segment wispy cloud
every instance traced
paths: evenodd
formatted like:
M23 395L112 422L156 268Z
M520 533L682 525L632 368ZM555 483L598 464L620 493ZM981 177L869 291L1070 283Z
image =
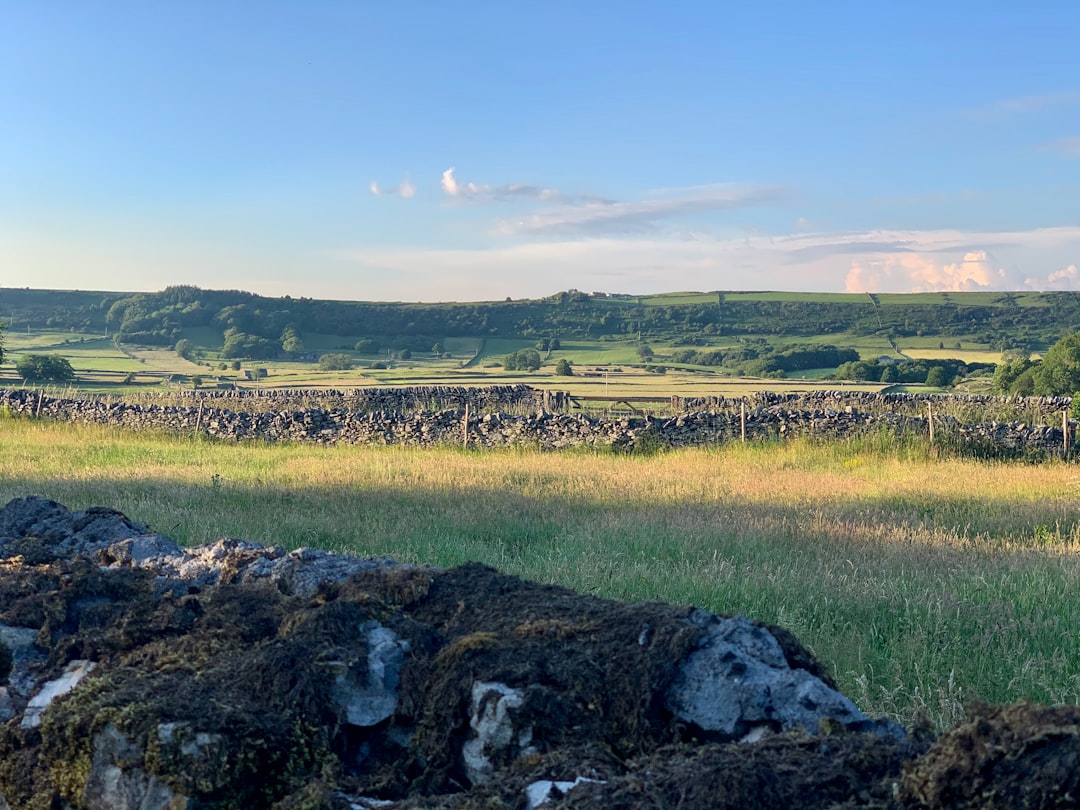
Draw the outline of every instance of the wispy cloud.
M444 193L451 197L468 200L500 200L529 199L545 201L562 200L566 198L556 190L525 184L506 184L498 186L481 185L471 182L462 182L455 175L456 167L450 167L442 173L441 186Z
M1018 96L1011 98L1003 98L992 104L971 110L968 114L975 118L997 118L1014 116L1077 104L1080 104L1080 90L1065 90L1051 93L1040 93L1024 96Z
M1040 150L1054 153L1072 158L1080 158L1080 135L1061 138L1041 146Z
M658 221L701 212L738 209L781 200L788 196L784 189L770 186L715 185L669 192L670 196L626 202L606 201L591 201L578 205L563 205L534 213L526 217L501 223L497 232L508 235L543 236L584 236L619 233L646 233L654 230Z
M1080 104L1080 90L1070 90L1039 94L1035 94L998 101L993 107L996 112L1019 113L1035 111L1073 104Z
M386 188L381 187L377 181L373 181L369 184L369 188L372 194L376 196L396 196L407 199L413 198L416 194L416 187L407 177L402 180L400 185L396 187Z
M500 220L493 229L495 234L505 236L583 237L613 234L639 234L653 232L660 220L701 212L736 209L781 200L788 196L787 190L778 187L729 184L718 184L652 191L645 199L621 201L598 195L581 193L568 194L552 188L516 183L493 186L459 179L453 166L442 172L441 187L445 195L460 201L538 203L531 212Z

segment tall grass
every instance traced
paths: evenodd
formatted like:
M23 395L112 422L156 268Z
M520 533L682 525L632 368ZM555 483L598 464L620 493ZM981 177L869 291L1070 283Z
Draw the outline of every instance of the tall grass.
M107 504L188 544L235 536L290 547L302 545L446 566L475 559L519 575L610 598L668 601L775 622L793 630L834 673L843 689L866 710L908 721L919 711L944 725L962 716L964 700L1080 702L1080 471L1057 461L1035 466L937 457L912 445L802 442L739 445L638 456L614 456L598 452L474 451L435 449L235 445L122 432L110 428L0 419L0 500L37 492L77 508Z

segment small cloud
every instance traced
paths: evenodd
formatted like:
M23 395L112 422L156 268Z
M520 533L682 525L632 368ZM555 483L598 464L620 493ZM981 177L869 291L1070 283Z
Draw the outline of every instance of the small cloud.
M455 167L450 167L442 173L441 182L441 186L443 190L448 196L457 197L468 197L473 196L482 190L472 183L461 184L454 175Z
M369 189L372 194L376 196L398 196L405 199L410 199L416 196L416 188L406 175L399 187L389 188L382 188L377 181L372 181L369 185Z
M1026 287L1039 290L1061 290L1068 291L1080 289L1080 275L1076 265L1073 264L1051 273L1043 280L1035 279L1028 279L1024 282Z

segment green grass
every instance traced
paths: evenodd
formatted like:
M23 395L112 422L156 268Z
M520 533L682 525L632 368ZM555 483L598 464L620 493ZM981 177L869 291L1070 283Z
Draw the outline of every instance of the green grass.
M737 302L742 301L799 302L860 304L865 303L868 309L872 306L870 299L864 293L827 293L769 291L765 292L733 292L725 294L725 301Z
M943 725L960 718L964 700L1078 702L1080 696L1080 474L1067 464L1016 465L935 458L919 445L896 447L865 443L750 445L626 457L593 452L556 453L253 445L245 446L8 419L0 423L0 500L37 492L77 508L106 504L189 544L233 536L293 547L305 545L446 566L477 559L514 574L620 600L658 599L776 622L794 631L835 674L842 688L866 710L909 721L921 710Z

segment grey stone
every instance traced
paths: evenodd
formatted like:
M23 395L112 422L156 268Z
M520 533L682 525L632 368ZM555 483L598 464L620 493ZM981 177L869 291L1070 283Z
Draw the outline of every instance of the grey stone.
M84 554L130 537L147 534L149 530L143 525L131 521L120 512L104 507L95 507L79 512L72 512L54 501L38 496L12 499L0 512L0 548L5 540L26 537L40 538L61 553Z
M8 648L12 655L12 669L8 677L8 687L12 693L27 699L36 688L35 668L46 660L46 653L36 646L38 630L0 624L0 642Z
M364 664L349 666L343 662L339 666L340 671L334 683L333 692L334 701L345 712L346 720L351 726L370 727L390 718L397 708L400 679L408 644L389 629L374 621L368 621L360 628L367 645L368 653Z
M680 719L732 739L739 739L765 723L781 730L801 729L816 734L821 719L830 718L847 726L864 727L871 722L850 700L807 671L789 668L779 643L765 628L756 626L743 616L716 621L709 626L698 647L684 662L665 696L665 705Z
M492 778L494 771L492 756L510 749L520 755L526 755L535 751L531 745L533 733L532 727L516 728L514 721L513 710L521 707L524 697L521 691L499 682L474 682L471 692L470 725L473 736L463 745L462 756L467 775L474 784L483 784Z
M571 781L539 780L529 784L526 788L526 810L532 810L548 802L553 798L559 798L580 784L589 783L606 784L606 780L598 780L580 776Z
M61 676L45 683L29 702L24 713L20 726L24 729L35 728L41 724L41 716L56 698L68 693L74 689L96 666L94 662L80 659L72 661L67 665Z
M175 791L155 776L131 764L142 760L140 749L112 724L107 724L93 739L91 769L83 791L82 806L89 810L186 810L192 805L189 800Z

